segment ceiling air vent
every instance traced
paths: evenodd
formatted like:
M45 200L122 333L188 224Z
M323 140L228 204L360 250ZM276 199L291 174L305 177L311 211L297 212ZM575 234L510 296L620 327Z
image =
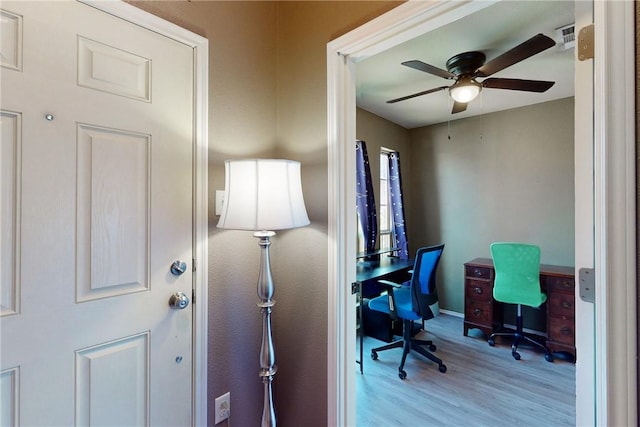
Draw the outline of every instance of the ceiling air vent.
M556 29L556 40L560 45L564 47L564 49L569 49L575 47L575 24L570 24Z

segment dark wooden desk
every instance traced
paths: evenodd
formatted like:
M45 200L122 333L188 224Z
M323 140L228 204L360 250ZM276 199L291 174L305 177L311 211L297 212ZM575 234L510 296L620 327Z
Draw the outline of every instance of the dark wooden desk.
M380 259L379 254L380 255L384 254L388 256L392 256L393 253L398 251L400 249L398 248L389 248L385 249L381 249L374 251L369 251L361 252L357 253L356 258L358 260L367 259L365 258L374 259L372 258Z
M363 260L363 257L358 257L358 261L356 265L356 272L358 308L358 314L360 325L358 330L360 346L359 352L360 356L358 362L360 365L360 372L363 373L363 314L363 298L367 298L380 295L381 287L378 283L379 280L387 280L401 282L408 280L409 276L409 271L414 267L414 260L405 260L392 256L383 253L375 255L376 260Z
M546 346L553 352L564 351L576 358L575 337L575 278L574 267L540 264L540 281L542 290L547 293L546 312L546 323L547 327ZM476 328L488 335L503 327L502 304L493 299L493 286L495 273L492 259L486 258L476 258L464 264L465 272L465 302L464 333L467 337L469 329Z
M406 260L382 254L378 260L367 260L369 261L359 260L356 264L356 280L363 286L362 294L364 298L379 294L380 285L376 284L380 280L403 281L409 280L408 271L412 269L414 264L414 260Z

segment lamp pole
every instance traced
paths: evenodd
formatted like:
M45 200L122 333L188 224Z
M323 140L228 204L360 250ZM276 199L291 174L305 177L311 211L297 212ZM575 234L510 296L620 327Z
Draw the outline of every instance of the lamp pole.
M274 404L272 394L272 382L277 370L275 363L275 353L273 343L271 325L271 313L276 301L272 299L275 290L271 272L269 255L270 239L276 233L272 231L258 231L253 234L259 241L259 245L261 249L260 271L257 286L257 293L260 300L257 304L260 308L263 316L261 349L260 350L260 370L259 374L263 383L263 409L261 421L261 427L276 427L276 422Z

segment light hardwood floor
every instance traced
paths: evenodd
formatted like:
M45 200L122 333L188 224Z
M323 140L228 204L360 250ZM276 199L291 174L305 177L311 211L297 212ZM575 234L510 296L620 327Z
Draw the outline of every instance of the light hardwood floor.
M479 334L475 337L463 337L463 319L452 315L442 314L425 323L427 339L432 339L437 347L435 353L447 366L447 373L440 373L436 364L414 353L409 354L404 368L408 377L403 381L398 376L401 348L379 352L379 360L373 361L370 356L370 349L385 344L373 338L365 337L364 347L364 374L357 373L357 427L415 426L554 426L575 426L575 365L568 361L556 359L554 363L545 362L544 355L528 347L520 347L521 361L516 361L511 357L510 342L499 340L493 348Z

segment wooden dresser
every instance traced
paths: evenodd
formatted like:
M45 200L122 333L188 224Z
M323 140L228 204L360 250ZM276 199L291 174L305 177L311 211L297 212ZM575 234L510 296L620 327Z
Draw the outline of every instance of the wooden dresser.
M557 266L541 264L540 269L540 281L542 290L547 293L546 312L546 321L547 329L546 346L553 352L567 352L576 358L575 339L575 276L573 267ZM467 336L469 329L476 328L488 335L500 329L503 325L502 304L493 299L493 285L495 273L492 260L488 258L476 258L464 264L465 278L465 300L464 335Z

